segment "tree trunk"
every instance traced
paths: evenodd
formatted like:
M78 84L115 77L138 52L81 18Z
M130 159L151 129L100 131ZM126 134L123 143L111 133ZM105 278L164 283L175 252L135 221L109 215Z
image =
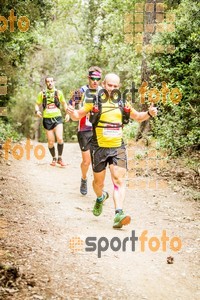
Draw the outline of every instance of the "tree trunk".
M151 43L152 38L155 33L156 29L156 4L158 3L162 3L165 1L163 0L146 0L144 12L144 20L143 51L143 55L141 67L141 83L146 82L150 85L150 79L151 71L148 65L148 62L146 56L145 50L146 46L150 45ZM141 122L136 135L136 141L137 141L143 137L147 136L146 135L150 130L150 124L149 120L145 120L147 121ZM141 104L141 111L145 111L148 110L148 105L148 103Z

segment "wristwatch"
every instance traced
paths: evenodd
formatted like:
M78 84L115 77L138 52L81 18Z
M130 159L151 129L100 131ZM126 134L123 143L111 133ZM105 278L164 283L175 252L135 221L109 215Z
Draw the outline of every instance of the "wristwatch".
M147 113L150 117L154 117L150 114L149 109L148 111Z
M38 114L36 113L40 110L35 110L35 114Z

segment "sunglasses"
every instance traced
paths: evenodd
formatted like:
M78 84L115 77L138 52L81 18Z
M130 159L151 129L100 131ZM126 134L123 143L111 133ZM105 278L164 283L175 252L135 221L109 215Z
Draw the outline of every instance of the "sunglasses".
M102 78L91 77L89 78L93 81L100 81L101 79Z

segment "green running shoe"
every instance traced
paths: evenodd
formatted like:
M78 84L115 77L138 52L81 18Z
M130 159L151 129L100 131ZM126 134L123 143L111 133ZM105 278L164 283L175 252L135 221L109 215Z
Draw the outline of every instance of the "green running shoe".
M103 197L102 201L98 201L96 200L93 210L93 214L96 216L99 216L102 212L103 208L103 204L105 200L109 197L109 194L108 193L104 191L103 193Z
M120 212L115 215L114 221L113 228L122 228L123 225L127 225L131 222L131 218L128 214L127 216L123 211Z

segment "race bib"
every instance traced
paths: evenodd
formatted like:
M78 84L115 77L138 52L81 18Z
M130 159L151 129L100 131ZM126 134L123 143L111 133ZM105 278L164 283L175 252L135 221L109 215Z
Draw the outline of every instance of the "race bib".
M52 104L48 104L46 107L46 112L50 114L51 113L59 112L58 111L58 109L56 105L54 104L56 103L50 103Z
M117 127L110 125L109 124L107 128L106 126L103 130L103 136L108 137L121 137L122 135L122 129L121 127Z

